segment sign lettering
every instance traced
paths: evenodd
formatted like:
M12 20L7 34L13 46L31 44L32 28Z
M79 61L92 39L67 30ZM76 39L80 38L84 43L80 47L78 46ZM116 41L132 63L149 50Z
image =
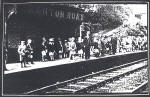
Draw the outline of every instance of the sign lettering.
M84 14L76 12L72 12L60 10L56 10L49 8L39 8L35 9L36 8L24 11L25 12L31 14L37 14L39 16L44 15L50 17L61 18L66 19L79 21L83 21L84 15Z

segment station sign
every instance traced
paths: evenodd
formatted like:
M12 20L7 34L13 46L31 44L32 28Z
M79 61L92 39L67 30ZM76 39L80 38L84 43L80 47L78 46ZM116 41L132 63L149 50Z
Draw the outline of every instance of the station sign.
M69 10L71 11L59 9L47 8L44 7L40 8L27 8L22 11L19 12L23 12L25 14L32 14L36 15L40 16L38 15L52 17L56 18L65 19L79 21L83 21L84 17L84 14L80 12L76 12Z

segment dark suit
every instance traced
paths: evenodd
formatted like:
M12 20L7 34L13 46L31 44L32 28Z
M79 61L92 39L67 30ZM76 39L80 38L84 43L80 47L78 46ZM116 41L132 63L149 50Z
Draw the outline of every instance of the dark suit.
M27 52L27 58L28 56L27 61L28 63L30 61L33 65L33 55L34 53L33 44L27 44L26 48Z
M116 37L112 37L111 39L112 49L112 53L115 54L116 53L117 45L117 38Z
M83 45L84 43L84 47L85 59L89 59L90 57L90 39L88 38L84 38Z

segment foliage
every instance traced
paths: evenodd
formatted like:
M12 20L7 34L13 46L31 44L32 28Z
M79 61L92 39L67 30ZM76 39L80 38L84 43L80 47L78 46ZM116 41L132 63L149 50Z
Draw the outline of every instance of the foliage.
M130 9L127 8L121 5L109 4L101 4L96 6L97 10L95 11L90 11L86 12L86 22L96 23L100 23L101 24L103 29L106 29L115 28L123 24L124 20L128 19L128 16L129 18L131 12Z

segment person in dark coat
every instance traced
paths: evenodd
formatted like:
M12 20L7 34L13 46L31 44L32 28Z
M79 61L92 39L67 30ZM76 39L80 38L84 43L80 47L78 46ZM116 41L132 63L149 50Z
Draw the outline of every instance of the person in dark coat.
M105 37L104 36L100 37L102 38L101 41L101 56L104 56L105 54L106 48L105 41Z
M34 50L33 46L32 39L28 39L27 42L26 48L27 52L27 63L30 62L32 63L30 64L34 64L33 60Z
M49 38L49 41L47 45L48 53L49 56L51 61L55 60L54 56L55 52L55 50L54 39L53 38Z
M47 46L47 42L45 37L43 37L42 40L41 48L42 60L44 63L47 59L47 53L48 51Z
M54 45L55 43L55 59L59 59L60 55L59 57L61 51L62 54L62 43L60 43L61 39L60 38L56 38L55 41Z
M84 47L84 49L85 59L89 59L90 57L90 38L86 36L83 41Z
M69 56L69 42L66 40L65 39L63 46L63 56L64 58L68 58Z
M111 39L112 49L112 53L115 54L117 49L117 36L116 38L113 34L113 37Z
M97 42L93 42L92 47L93 47L92 50L94 54L95 57L99 57L99 52L98 43Z
M109 41L107 41L106 46L107 50L107 54L111 54L112 49L111 51L111 49L112 45L111 47L111 42Z
M132 51L135 51L136 45L134 38L132 41Z
M78 40L76 44L77 48L77 52L79 56L81 59L84 58L83 51L84 47L83 43L83 39L79 38L78 39Z
M58 43L58 57L60 60L63 56L63 45L61 40L59 40Z

